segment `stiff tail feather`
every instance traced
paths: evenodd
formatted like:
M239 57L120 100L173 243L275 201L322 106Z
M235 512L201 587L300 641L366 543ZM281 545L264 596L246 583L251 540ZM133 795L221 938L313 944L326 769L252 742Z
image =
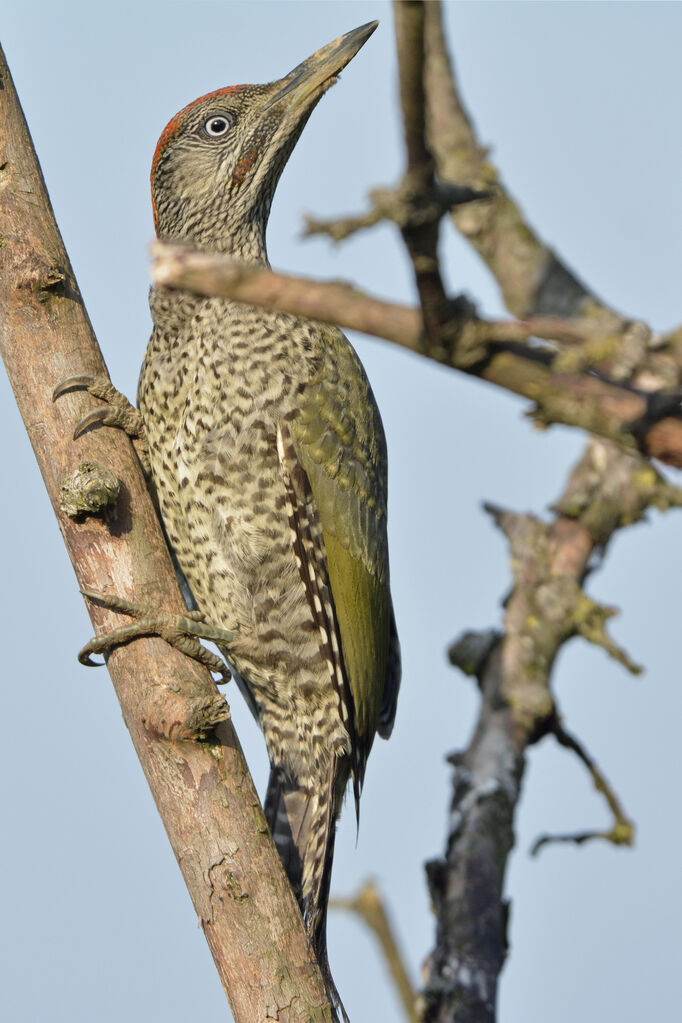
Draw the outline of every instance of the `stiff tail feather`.
M296 786L280 768L272 767L265 802L265 813L279 854L300 905L310 942L321 970L336 1023L350 1023L333 980L328 962L326 934L327 908L329 895L338 809L348 776L348 771L342 771L343 784L330 765L328 784L312 791Z

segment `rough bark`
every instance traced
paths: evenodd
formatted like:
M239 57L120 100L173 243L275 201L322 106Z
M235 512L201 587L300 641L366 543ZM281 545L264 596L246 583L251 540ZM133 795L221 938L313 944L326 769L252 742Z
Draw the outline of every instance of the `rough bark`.
M299 910L274 847L224 700L207 672L157 639L148 638L117 649L108 658L108 666L130 734L174 850L237 1021L277 1020L286 1023L332 1019L319 969L311 956ZM184 606L163 536L130 440L116 430L98 430L72 441L73 425L93 404L93 399L80 393L51 402L54 385L73 373L107 373L54 219L38 164L4 56L0 53L0 349L80 586L120 595L140 604L181 612ZM69 517L60 510L61 482L85 460L113 472L122 485L118 501L105 517ZM121 623L117 615L89 603L89 612L98 633Z

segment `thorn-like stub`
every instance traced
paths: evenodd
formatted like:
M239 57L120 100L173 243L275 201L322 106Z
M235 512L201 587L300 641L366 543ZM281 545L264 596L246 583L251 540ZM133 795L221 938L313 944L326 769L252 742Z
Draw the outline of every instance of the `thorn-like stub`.
M619 609L599 604L582 592L576 600L573 615L573 621L575 632L587 641L603 648L611 657L622 665L633 675L642 674L643 668L632 660L624 649L617 644L608 633L606 627L606 622L618 614Z
M100 516L110 511L116 506L120 493L121 484L115 474L110 470L91 462L81 462L77 469L62 482L60 493L60 509L68 516L75 519L89 515Z
M515 526L523 520L524 516L520 515L502 507L489 502L483 502L482 506L485 513L489 515L496 527L511 541L514 531Z

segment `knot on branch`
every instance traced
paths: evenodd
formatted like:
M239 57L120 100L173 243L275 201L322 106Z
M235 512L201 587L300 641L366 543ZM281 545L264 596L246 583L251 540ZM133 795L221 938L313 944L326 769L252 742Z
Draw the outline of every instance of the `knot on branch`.
M110 511L116 506L122 485L116 475L110 470L90 461L83 461L74 472L64 479L61 485L59 499L60 509L68 516L75 519L89 515L98 516Z
M653 335L651 328L644 321L633 321L628 323L622 334L618 351L610 366L610 377L619 382L628 382L633 379L637 370L645 361Z
M475 368L486 360L489 355L487 340L487 323L478 319L476 307L466 294L461 294L451 298L445 297L431 307L429 317L424 316L423 330L419 350L430 359L466 372L475 372ZM415 270L420 266L426 270L426 260L414 259Z
M645 364L653 336L651 328L642 321L615 321L612 314L604 314L602 310L597 310L595 314L575 321L576 337L570 338L560 332L556 340L564 345L554 358L551 369L558 374L578 374L597 367L614 382L621 384L630 383ZM658 390L662 384L659 380L655 385Z
M212 735L220 724L230 719L230 709L223 695L216 692L199 696L189 696L165 686L155 687L149 691L145 700L143 723L147 731L152 735L169 739L174 742L189 740L205 741Z
M17 279L16 289L32 293L39 303L46 303L52 296L76 293L75 283L68 270L58 258L51 259L49 253L26 252L19 238L12 236L3 239L2 245L10 254L9 258L15 261L13 272Z
M657 392L645 395L645 409L641 416L629 424L629 432L635 438L638 448L650 457L659 459L678 468L682 467L682 455L678 438L682 413L682 393L677 389L674 393Z
M34 293L40 302L46 302L50 296L57 294L65 294L67 290L67 275L64 268L56 264L50 264L43 267L40 272L36 277L32 285Z
M491 653L502 637L502 633L494 628L483 631L466 631L448 648L448 658L451 664L459 669L466 675L480 677Z
M480 190L464 185L447 182L439 182L432 179L432 166L426 169L426 174L421 166L417 172L408 171L398 186L392 189L375 189L369 193L374 209L380 213L380 219L391 220L402 229L416 228L437 222L454 207L491 198L493 193L490 189Z

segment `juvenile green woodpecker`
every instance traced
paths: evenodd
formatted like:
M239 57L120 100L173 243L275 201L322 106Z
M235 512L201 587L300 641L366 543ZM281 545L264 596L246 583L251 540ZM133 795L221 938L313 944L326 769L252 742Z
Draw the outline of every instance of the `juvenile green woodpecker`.
M336 824L347 783L352 776L357 804L375 732L387 738L393 725L400 675L400 659L390 594L386 523L387 473L386 444L380 416L367 377L350 343L336 327L227 300L156 287L150 293L154 326L141 373L138 396L160 508L172 549L197 605L211 623L237 634L224 652L264 733L272 769L264 810L300 905L311 941L326 971L326 912ZM315 105L375 29L376 22L354 30L319 50L278 82L222 88L189 104L168 123L157 145L150 177L158 237L229 255L244 263L268 266L265 235L273 195L281 173Z

